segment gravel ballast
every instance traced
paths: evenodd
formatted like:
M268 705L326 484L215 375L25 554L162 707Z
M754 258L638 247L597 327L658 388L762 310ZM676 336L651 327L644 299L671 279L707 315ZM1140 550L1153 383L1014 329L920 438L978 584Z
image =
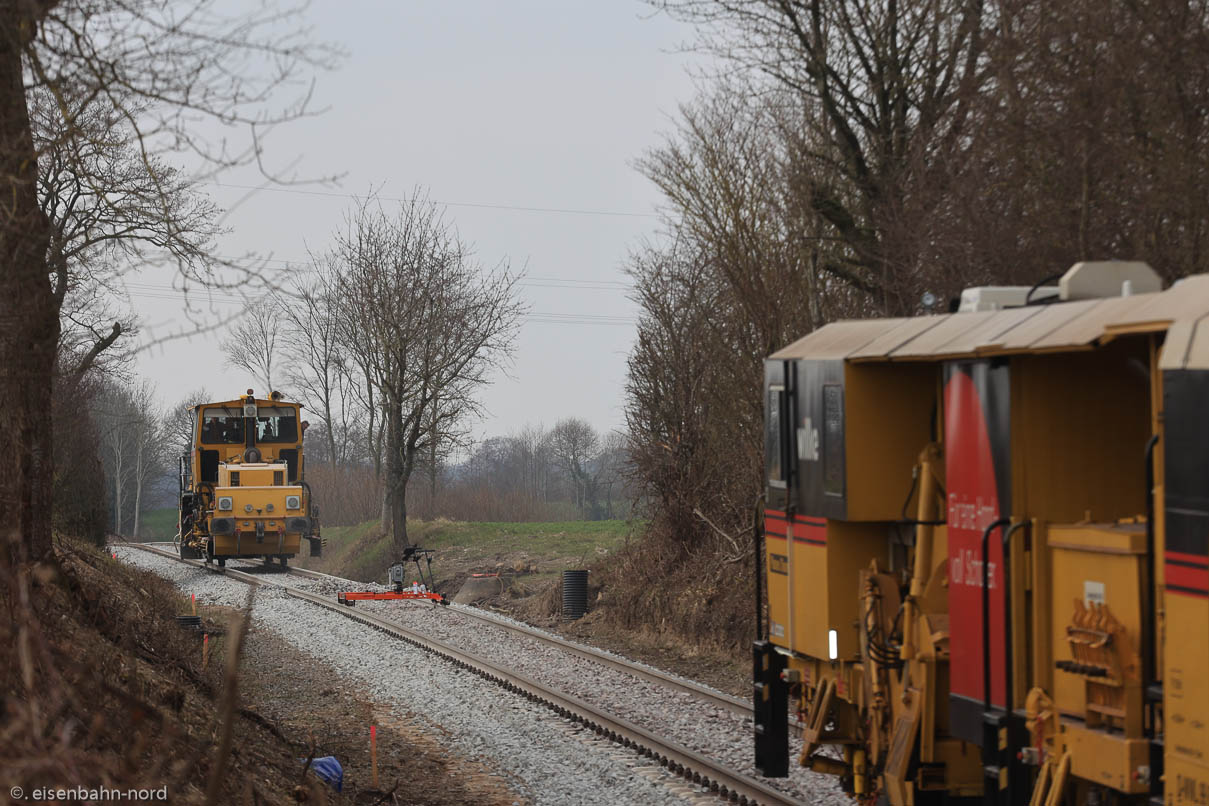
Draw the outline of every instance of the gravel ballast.
M683 803L682 795L697 801L691 790L665 773L639 769L649 764L631 753L582 734L546 710L382 633L272 589L274 583L333 597L339 590L385 590L383 586L265 572L253 613L254 621L359 682L377 699L407 713L419 714L448 733L454 750L504 770L537 803ZM751 720L693 694L678 691L465 615L458 606L446 608L418 602L360 602L358 608L500 665L579 699L753 777ZM144 552L118 547L119 557L163 575L205 603L245 607L249 585ZM787 779L761 779L764 783L810 804L850 804L832 778L793 766ZM233 570L252 570L242 564L231 563Z

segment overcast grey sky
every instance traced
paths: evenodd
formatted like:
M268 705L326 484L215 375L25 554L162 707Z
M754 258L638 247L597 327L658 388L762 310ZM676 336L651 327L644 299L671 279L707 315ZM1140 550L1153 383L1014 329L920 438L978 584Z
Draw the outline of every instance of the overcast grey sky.
M267 189L245 199L258 174L230 174L206 188L218 205L239 205L229 217L224 253L272 255L271 268L286 267L325 247L354 195L375 187L383 197L408 197L417 185L448 206L447 214L487 267L506 257L529 276L522 291L533 312L520 331L514 365L481 394L490 415L475 429L478 436L509 433L527 423L551 425L563 416L583 416L599 429L622 427L626 356L633 342L636 308L627 296L623 262L627 252L658 229L658 191L630 166L669 129L678 104L692 99L695 90L688 70L700 57L679 52L692 31L632 0L600 2L321 2L307 12L318 38L341 45L348 54L339 70L318 75L316 106L328 108L320 117L297 121L273 133L266 148L278 166L300 158L297 171L308 177L342 175L338 186ZM155 381L165 404L200 386L223 399L254 385L244 373L228 368L217 346L221 332L155 344L138 354L137 371ZM167 269L131 281L131 299L143 320L143 341L153 342L181 327ZM220 295L204 306L210 317L228 316L233 307Z

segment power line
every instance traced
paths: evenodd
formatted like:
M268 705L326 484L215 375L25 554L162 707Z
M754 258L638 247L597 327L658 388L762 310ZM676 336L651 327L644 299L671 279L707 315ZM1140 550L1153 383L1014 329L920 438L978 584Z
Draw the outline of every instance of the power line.
M610 281L590 281L562 280L558 278L544 278L543 282L531 282L524 279L518 283L521 287L578 290L623 292L631 290L631 286L623 283L614 283ZM246 296L229 290L210 290L203 286L199 285L189 293L202 295L206 298L222 301L242 301L252 297L258 297L269 292L265 289ZM129 282L124 284L128 291L132 289L139 292L162 292L177 295L185 294L185 290L169 285L146 283Z
M565 284L569 286L581 286L603 290L612 289L629 290L633 287L631 283L611 280L585 279L550 277L534 277L526 276L520 281L521 285L533 287L559 287L559 285L544 286L545 283L558 284ZM278 263L287 268L297 267L309 271L313 271L313 266L310 260L304 260L266 257L260 258L225 256L217 256L219 260L232 261L266 262Z
M427 199L433 203L446 206L493 209L528 212L619 217L658 218L657 214L653 213L595 210L571 208L536 207L516 205L473 202L456 202ZM210 184L219 187L290 194L355 199L363 199L367 197L353 194L292 188L241 185L210 180ZM373 196L377 199L405 203L413 203L417 198Z
M590 314L580 314L553 312L533 312L522 317L525 322L556 324L586 324L624 326L631 326L637 323L632 317ZM136 290L127 290L128 296L143 299L165 301L180 301L180 294L162 290ZM243 303L260 301L256 298L214 294L206 296L208 300L220 297L213 301L233 303ZM151 285L151 289L157 288Z

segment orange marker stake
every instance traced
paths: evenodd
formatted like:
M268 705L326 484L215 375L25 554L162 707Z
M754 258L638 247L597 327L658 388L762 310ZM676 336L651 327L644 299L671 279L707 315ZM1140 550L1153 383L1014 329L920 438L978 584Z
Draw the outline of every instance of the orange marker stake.
M208 660L208 633L203 635L203 650L202 669L205 670Z
M376 735L376 726L371 725L370 735L371 741L371 757L372 785L377 790L379 783L377 760Z
M191 594L191 599L192 615L197 616L196 602L196 598L195 594Z

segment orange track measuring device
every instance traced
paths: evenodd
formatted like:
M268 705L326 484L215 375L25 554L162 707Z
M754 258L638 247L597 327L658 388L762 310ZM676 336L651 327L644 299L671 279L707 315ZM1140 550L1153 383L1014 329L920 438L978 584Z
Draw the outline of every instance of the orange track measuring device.
M338 603L354 607L357 600L428 600L437 604L448 605L448 601L441 595L433 590L435 586L431 570L431 559L432 551L418 547L409 547L404 550L403 558L388 569L388 577L392 590L388 592L341 592L337 594ZM415 563L419 581L413 581L410 586L404 584L407 574L406 564L409 560ZM426 564L420 564L423 558Z

